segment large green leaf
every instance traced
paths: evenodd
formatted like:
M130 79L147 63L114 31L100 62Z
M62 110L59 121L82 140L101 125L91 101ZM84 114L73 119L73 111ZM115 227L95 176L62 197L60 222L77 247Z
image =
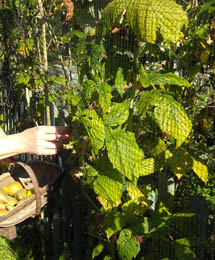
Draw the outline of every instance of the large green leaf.
M103 200L105 200L113 207L117 207L121 202L121 198L123 189L122 188L122 183L115 181L117 180L112 179L107 176L101 175L95 180L94 185L94 190L96 194L100 196Z
M98 87L99 99L99 103L104 113L105 112L106 112L110 106L111 104L111 100L112 96L111 94L112 88L109 84L105 83L103 83Z
M86 80L83 85L83 94L84 98L88 105L90 103L94 92L95 92L96 88L96 83L94 81L90 80Z
M192 155L191 152L189 152L182 148L178 148L180 149L176 149L172 154L169 150L166 151L165 156L167 160L168 165L170 166L175 174L179 179L186 173L188 169L192 168L192 169L199 178L205 183L207 183L208 179L208 167L197 158Z
M153 173L154 173L154 165L155 163L153 158L148 158L141 161L142 168L142 172L141 170L140 176L144 176L149 175Z
M132 237L132 232L128 229L124 229L122 230L121 231L119 237L117 241L117 248L118 254L121 260L130 260L135 259L140 250L140 245L134 237Z
M150 86L161 85L175 85L183 87L191 87L191 85L187 80L182 77L170 72L171 73L160 74L162 73L151 72L147 73L141 66L140 73L140 82L143 87L146 88Z
M111 110L110 113L104 114L104 124L110 126L116 126L121 125L126 122L129 116L129 106L127 101L120 103L114 103L112 107L109 109Z
M135 135L131 132L127 132L123 130L117 129L114 130L110 131L107 135L106 144L108 152L108 156L114 168L116 168L120 173L128 178L128 179L133 180L137 178L142 175L142 161L144 158L144 153L139 147L136 141Z
M168 164L171 168L174 173L178 178L179 179L184 175L191 166L192 164L192 159L189 154L185 149L179 148L181 149L176 149L172 154L168 149L165 154L167 161Z
M142 95L140 100L138 112L140 114L147 111L151 107L155 106L154 113L154 117L160 128L163 132L169 134L176 139L176 147L180 147L182 143L186 140L190 133L192 128L191 120L188 117L184 109L181 104L177 102L169 95L157 90L151 90L153 91L148 91Z
M123 16L125 15L127 21L133 32L135 32L139 39L151 43L155 43L157 39L157 32L160 32L163 38L164 42L171 42L176 43L180 37L180 33L183 27L183 26L187 26L188 22L187 14L180 5L176 4L174 0L151 0L150 2L147 0L114 0L106 6L104 11L103 30L103 35L107 34L111 29L114 26L122 23Z
M76 115L77 119L83 124L86 130L90 140L92 148L92 152L94 156L98 153L99 150L103 147L105 135L104 125L102 120L98 117L97 113L93 110L90 110L86 109L82 111L78 111Z
M122 229L126 224L127 222L127 216L121 212L112 210L112 211L107 212L104 219L104 226L106 235L109 240L111 236Z
M156 120L162 131L169 134L176 139L176 147L180 147L182 143L186 140L190 133L192 128L191 122L186 113L181 105L171 98L167 96L164 96L157 105L154 111L155 116Z
M102 27L102 34L105 35L111 30L113 26L119 23L121 23L122 20L128 4L126 1L118 0L116 0L109 3L104 10L103 16ZM101 28L97 27L97 31L99 31L99 29Z

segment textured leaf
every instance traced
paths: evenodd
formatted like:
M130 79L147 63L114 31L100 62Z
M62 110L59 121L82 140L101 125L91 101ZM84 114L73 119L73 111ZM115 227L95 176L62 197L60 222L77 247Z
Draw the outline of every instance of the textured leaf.
M100 243L93 249L92 258L93 259L99 255L100 253L101 255L102 250L103 252L104 246L104 245Z
M99 96L99 103L104 113L105 112L106 112L108 108L109 108L111 104L111 100L112 96L111 94L112 88L109 84L105 83L103 83L99 86L98 90Z
M64 87L66 83L66 79L63 77L55 76L53 76L48 79L51 84L57 84L64 85Z
M138 38L144 41L151 43L155 43L157 39L157 32L160 32L165 42L171 42L176 43L180 37L180 31L182 30L183 26L187 26L188 22L187 14L180 5L176 4L174 0L151 0L150 2L147 0L114 0L106 6L104 11L103 30L103 35L106 35L111 29L114 25L121 24L123 16L124 14L129 25Z
M127 182L126 185L126 189L128 196L128 198L129 200L123 204L122 209L125 214L129 216L130 215L143 216L144 212L148 209L151 204L151 201L147 200L145 195L140 190L137 186Z
M182 239L177 239L175 242L175 251L176 259L179 260L183 259L186 260L192 260L196 259L196 257L195 253L191 250L190 245L191 247L189 240L186 238L180 238Z
M143 143L144 151L150 154L155 157L158 156L166 150L165 142L159 137L158 137L154 135L149 135L148 137L147 135L145 139L144 137Z
M123 182L123 178L121 174L115 169L114 169L112 164L109 159L107 155L105 154L97 161L96 168L100 174L100 175L104 175L107 176L112 179L118 182L124 183Z
M101 197L109 202L113 207L117 207L121 202L122 191L122 183L116 181L106 176L101 175L95 180L94 185L94 189L95 193L99 195Z
M120 233L119 237L117 241L117 249L120 259L125 260L130 260L135 259L140 250L140 245L136 240L136 239L132 237L132 232L128 229L123 229Z
M109 211L111 212L107 212L107 214L105 216L104 222L105 232L108 239L110 239L112 235L119 231L126 225L127 221L127 216L122 214L121 212L115 211Z
M113 209L114 205L107 200L102 197L103 196L98 196L97 199L100 204L101 204L105 211L107 211Z
M88 80L84 82L83 87L83 92L84 98L88 105L91 102L92 96L96 89L96 84L95 82L91 80Z
M193 170L200 179L206 184L208 180L208 170L207 166L193 158L193 167L192 165Z
M93 167L90 165L87 166L87 171L86 172L87 176L92 177L98 176L99 174L97 170Z
M125 88L127 83L124 79L123 71L122 68L119 68L116 75L115 81L115 85L116 89L121 96L123 95L124 89Z
M145 89L151 85L153 86L158 85L164 85L166 84L171 85L175 85L183 87L192 87L190 83L185 79L182 77L170 72L171 73L160 74L162 73L151 72L147 73L141 66L140 73L140 82Z
M165 94L158 90L152 90L144 93L141 97L138 108L138 113L139 115L146 112L149 108L155 106L154 113L155 118L161 130L165 133L169 134L176 139L176 148L180 147L182 143L186 140L190 133L192 128L192 124L185 111L183 107L170 96Z
M26 73L21 71L18 75L16 80L16 84L19 85L27 85L30 79L30 76Z
M142 170L140 174L140 176L144 176L149 175L153 173L154 173L154 165L155 163L153 158L150 158L142 160L141 164Z
M140 191L138 187L130 183L127 183L126 185L126 189L130 198L135 202L139 204L142 204L146 206L147 208L148 206L147 200L144 194Z
M88 109L81 111L76 114L77 118L84 126L87 132L91 143L93 155L95 156L98 152L103 146L104 142L105 134L104 126L102 120L98 117L97 113L93 110L86 110Z
M187 115L182 106L171 98L167 96L164 96L156 106L154 113L157 122L162 131L169 134L176 139L176 148L180 147L182 143L186 140L190 133L192 128L191 122Z
M109 3L105 9L103 15L102 34L102 35L106 35L107 33L111 31L112 27L113 27L121 22L124 14L126 10L128 3L128 2L120 0L116 0ZM99 27L96 27L97 31L99 31ZM100 32L96 32L97 34Z
M0 259L5 260L18 260L19 258L16 253L11 247L9 241L3 237L0 237Z
M188 169L192 168L193 170L200 179L205 183L207 183L208 179L208 169L206 165L205 165L197 159L193 157L191 153L190 153L184 149L180 148L181 149L177 149L172 153L168 150L166 151L165 156L167 160L168 165L172 168L173 171L180 180L180 177L186 173Z
M162 93L160 91L156 90L152 89L154 90L149 91L145 91L141 96L140 100L138 104L138 115L144 114L152 107L159 103L159 99L160 101L162 98Z
M192 164L192 159L188 152L186 150L182 149L177 149L173 152L175 153L170 154L173 155L167 159L167 162L168 164L176 175L177 176L179 176L184 175L191 166ZM170 153L171 152L167 150L166 155Z
M140 70L140 82L142 86L142 87L146 88L150 86L151 84L150 80L149 79L149 74L141 65Z
M84 173L85 177L85 183L88 184L92 184L97 176L99 175L99 173L95 168L90 165L87 165L86 169Z
M142 167L141 163L144 157L144 154L137 144L136 139L134 133L130 132L127 132L123 130L115 129L108 134L106 144L108 152L108 156L114 168L116 168L120 173L128 178L128 179L133 180L138 177L141 176L142 171Z
M127 100L126 102L120 103L115 103L111 108L111 109L110 113L106 114L104 114L104 124L108 126L116 126L121 125L126 122L129 116L129 108Z

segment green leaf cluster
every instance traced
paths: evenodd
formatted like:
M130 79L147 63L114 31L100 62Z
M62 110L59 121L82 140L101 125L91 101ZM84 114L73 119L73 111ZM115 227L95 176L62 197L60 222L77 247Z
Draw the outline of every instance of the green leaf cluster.
M171 42L176 43L180 37L180 32L183 27L188 25L188 19L185 11L181 7L173 1L169 1L153 0L149 2L145 0L138 1L134 0L127 1L123 0L114 0L108 4L104 11L104 18L102 30L103 35L105 35L115 26L120 26L123 22L124 15L126 18L126 22L131 28L131 29L141 41L144 41L150 43L155 43L157 39L157 34L158 32L162 35L164 42Z

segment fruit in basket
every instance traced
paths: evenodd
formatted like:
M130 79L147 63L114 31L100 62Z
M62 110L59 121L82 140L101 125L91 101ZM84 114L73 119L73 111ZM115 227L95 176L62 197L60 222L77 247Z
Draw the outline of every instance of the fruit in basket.
M27 190L23 188L22 189L18 191L14 194L14 198L19 201L28 197L27 192Z
M8 204L6 205L6 209L9 211L15 208L16 207Z
M0 187L0 202L7 203L8 199L7 200L7 195L4 189Z
M8 200L7 205L14 206L17 204L17 201L14 197L8 196L7 197Z
M5 209L0 209L0 216L5 214L9 212Z
M0 209L5 209L6 208L6 204L2 202L0 202Z
M20 182L17 181L13 181L15 182L12 182L7 185L3 187L2 187L6 192L8 195L12 196L17 192L22 189L23 189L23 188Z

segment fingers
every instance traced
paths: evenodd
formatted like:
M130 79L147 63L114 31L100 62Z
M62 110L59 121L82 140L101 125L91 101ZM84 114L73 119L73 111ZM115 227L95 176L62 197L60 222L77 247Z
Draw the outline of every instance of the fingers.
M67 134L46 134L46 136L44 138L48 141L52 142L54 141L61 142L65 143L69 141L70 136Z
M69 134L69 127L59 126L38 126L38 128L37 126L38 130L46 134Z
M68 143L70 139L69 133L69 129L68 127L58 126L37 126L39 127L34 127L26 130L22 132L21 137L21 142L25 152L32 154L43 155L52 155L57 154L64 144Z
M48 149L42 148L36 153L33 154L46 156L51 155L49 156L53 155L56 155L59 151L59 149L55 148L57 149Z

